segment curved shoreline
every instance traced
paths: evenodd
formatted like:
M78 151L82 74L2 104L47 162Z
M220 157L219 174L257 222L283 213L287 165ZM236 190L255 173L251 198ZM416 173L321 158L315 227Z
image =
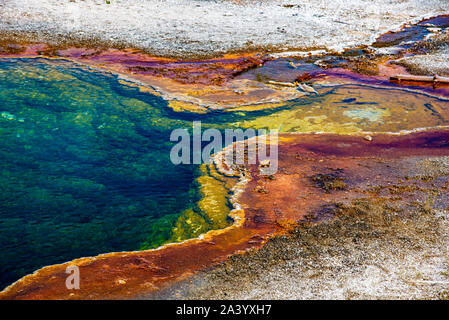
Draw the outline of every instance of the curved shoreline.
M0 299L117 299L134 298L158 290L226 260L227 256L255 248L260 248L268 239L277 234L287 232L306 214L306 209L299 216L288 214L278 222L272 221L273 217L269 216L262 218L254 208L248 211L248 203L242 202L242 198L253 203L247 195L254 194L250 187L260 179L251 179L241 179L234 191L232 215L235 219L233 225L221 230L213 230L197 238L178 243L168 244L156 249L141 251L108 253L92 257L81 258L61 264L45 267L19 280L0 293ZM397 141L425 141L427 136L438 143L433 137L448 137L449 130L438 130L431 128L412 133L386 133L372 134L376 146L383 141L387 144ZM352 141L351 143L366 144L362 137L362 133L348 135L305 133L301 136L307 141L317 139L322 143L327 140ZM65 287L65 266L76 265L80 267L81 289L69 291ZM417 149L416 154L449 154L447 149L421 150ZM280 144L291 144L290 139L297 140L300 135L284 133L281 137L286 137L286 141L282 140ZM223 161L221 165L217 165L218 170L228 175L234 173ZM223 156L228 147L219 154ZM220 161L218 154L215 161ZM367 153L371 145L367 145ZM408 154L412 151L404 151Z
M143 282L144 290L133 290L132 294L131 292L123 293L121 289L119 294L108 291L112 288L107 287L99 292L89 290L79 296L79 291L71 292L65 288L65 267L75 265L82 269L84 265L103 259L128 258L141 257L146 262L146 258L151 258L152 255L156 256L160 251L180 250L180 256L184 256L186 251L193 246L203 244L209 245L211 244L216 245L217 238L227 233L231 233L237 228L241 228L245 220L244 212L238 203L237 198L248 181L241 177L238 182L233 188L234 193L230 198L233 208L228 215L234 220L233 224L223 229L215 230L211 230L195 238L185 240L181 242L169 243L155 249L135 251L112 252L90 257L82 257L64 263L46 266L37 270L31 274L25 276L13 283L0 292L0 299L65 299L89 299L117 299L130 298L159 289L156 284L158 276L154 277L156 281L152 282ZM184 271L174 275L168 275L168 278L172 277L176 278L168 281L162 280L161 288L172 282L182 280L185 276L189 276L192 272L196 272L226 259L227 256L249 248L261 246L266 241L258 236L254 239L246 234L246 238L237 240L236 243L230 245L231 250L227 251L209 261L200 268L183 269ZM39 278L43 277L47 278L48 274L54 275L50 278L58 277L62 279L58 286L57 293L51 292L44 295L38 294L36 297L32 292L31 297L22 292L30 290L27 286L35 284L37 288L31 289L31 291L38 290L41 282ZM157 266L150 262L145 268L150 271L165 269L167 265ZM121 270L118 272L124 276L117 280L114 284L123 284L127 283L124 279L130 272ZM237 174L236 173L225 169L220 165L215 165L218 171L228 176ZM83 271L81 271L81 282L84 283ZM242 246L237 241L247 242ZM217 162L221 153L215 157ZM66 292L61 296L61 289ZM139 280L148 280L147 277ZM174 263L178 263L175 259ZM226 245L226 242L221 244Z

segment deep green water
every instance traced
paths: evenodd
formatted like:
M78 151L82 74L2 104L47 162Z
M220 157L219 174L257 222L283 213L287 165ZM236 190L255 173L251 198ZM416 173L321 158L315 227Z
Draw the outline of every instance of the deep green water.
M60 263L74 258L102 253L156 247L169 239L171 230L180 213L187 208L197 209L198 189L194 181L199 172L196 165L173 166L169 160L169 152L172 145L169 138L172 128L191 128L194 117L171 112L163 99L150 94L139 92L137 88L120 83L115 75L95 71L67 62L38 59L0 59L0 248L0 288L45 265Z
M205 115L172 111L161 97L142 92L135 85L123 83L116 75L99 71L67 61L36 58L0 59L0 289L43 266L64 262L76 258L116 251L125 251L157 247L171 239L173 227L183 211L190 209L205 217L196 204L200 198L199 187L194 179L200 175L198 165L173 165L168 157L174 142L169 142L172 129L183 128L192 129L192 121L202 121L202 128L238 128L241 120L255 119L273 111L262 111L248 113L212 112ZM213 228L211 223L201 231Z

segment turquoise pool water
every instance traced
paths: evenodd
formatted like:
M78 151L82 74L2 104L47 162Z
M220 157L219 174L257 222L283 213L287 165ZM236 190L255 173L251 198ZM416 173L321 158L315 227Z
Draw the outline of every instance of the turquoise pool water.
M0 261L0 284L1 288L42 266L63 262L78 257L94 255L101 253L157 247L169 239L171 230L181 211L190 208L195 209L199 196L195 180L198 175L198 166L191 165L175 166L169 160L171 130L177 128L190 128L192 119L176 119L166 106L166 101L156 96L140 92L137 88L120 83L115 75L94 71L68 62L39 59L0 59L0 246L2 250Z

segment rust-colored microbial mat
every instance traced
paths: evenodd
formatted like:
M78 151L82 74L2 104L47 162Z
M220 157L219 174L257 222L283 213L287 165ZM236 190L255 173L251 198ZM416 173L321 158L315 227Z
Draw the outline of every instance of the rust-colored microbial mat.
M437 197L449 187L447 179L436 178L432 171L431 161L447 161L449 154L449 130L440 130L398 135L387 134L359 135L307 134L282 134L279 138L279 170L272 176L261 175L259 165L248 165L243 169L246 177L251 177L237 198L242 210L237 210L236 217L241 216L245 219L237 219L234 225L225 229L207 233L204 237L166 246L156 250L135 252L112 253L90 258L84 258L63 264L46 267L18 281L0 294L1 299L121 299L141 297L223 261L230 255L249 248L260 247L269 237L289 230L300 220L307 219L316 220L332 218L331 206L365 197L384 197L403 207L412 206L417 200L414 190L434 190ZM79 290L68 290L65 285L67 275L65 271L68 265L79 265L81 278Z

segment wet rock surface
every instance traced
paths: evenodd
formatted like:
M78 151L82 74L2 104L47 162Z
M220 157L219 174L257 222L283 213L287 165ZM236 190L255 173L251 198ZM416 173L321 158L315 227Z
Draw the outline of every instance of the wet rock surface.
M50 266L24 278L0 294L2 299L61 298L81 299L116 298L302 298L379 298L388 297L399 298L438 297L445 294L441 285L445 283L447 236L446 216L449 205L448 186L449 131L421 131L407 135L373 134L373 141L369 142L358 136L323 134L282 134L279 141L279 171L270 176L260 173L258 164L232 168L220 156L215 163L220 171L238 170L241 174L239 189L232 201L238 200L238 209L233 211L234 225L222 230L211 231L202 237L150 251L105 254L97 257L80 259L61 265ZM84 281L84 287L71 296L65 287L65 266L74 264L80 266ZM324 188L309 177L330 175L344 181L345 188ZM418 285L418 289L404 290L404 281L410 286ZM117 279L124 280L126 285L117 285ZM253 192L258 187L268 192ZM377 276L373 276L372 269L377 270ZM191 277L202 270L199 276Z

